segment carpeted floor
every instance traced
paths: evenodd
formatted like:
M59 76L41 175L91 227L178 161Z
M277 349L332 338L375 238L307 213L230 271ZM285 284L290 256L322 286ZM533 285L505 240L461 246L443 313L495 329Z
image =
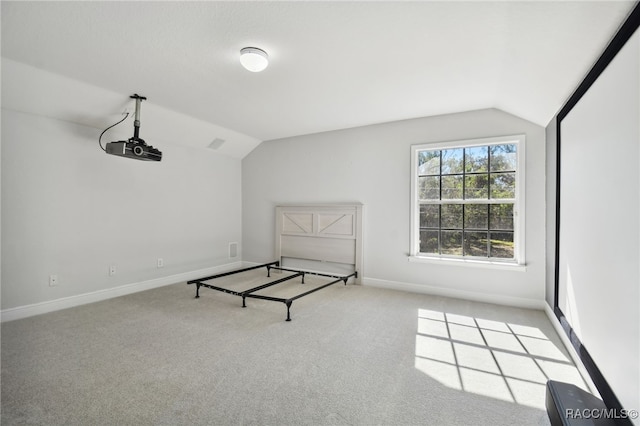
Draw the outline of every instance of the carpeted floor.
M247 298L247 308L241 308L241 298L203 288L199 299L194 299L195 287L181 283L110 300L2 324L1 420L3 425L501 425L549 425L544 406L544 384L548 378L584 385L544 312L358 286L337 284L294 302L291 309L292 322L285 322L285 304ZM247 289L264 280L264 270L245 274L246 283L234 278L217 283ZM280 296L300 289L299 279L262 293ZM307 287L322 280L307 278Z

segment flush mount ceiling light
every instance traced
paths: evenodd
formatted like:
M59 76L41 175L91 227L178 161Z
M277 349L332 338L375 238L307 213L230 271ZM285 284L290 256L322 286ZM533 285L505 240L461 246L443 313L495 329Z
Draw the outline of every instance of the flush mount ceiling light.
M252 72L259 72L264 70L268 65L268 56L266 52L261 49L253 47L246 47L240 50L240 61L243 66L248 70Z

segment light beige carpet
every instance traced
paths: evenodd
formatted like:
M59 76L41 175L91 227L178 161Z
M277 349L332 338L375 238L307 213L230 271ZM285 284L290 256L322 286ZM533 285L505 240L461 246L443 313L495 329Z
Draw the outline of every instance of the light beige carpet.
M248 308L241 308L241 298L203 288L195 300L195 286L182 283L101 302L2 324L1 420L3 425L326 425L549 425L544 407L544 384L548 378L583 384L546 316L541 312L339 283L294 302L291 309L292 322L285 322L285 304L247 298ZM263 270L251 272L243 283L234 276L218 283L244 290L266 279ZM260 293L278 296L295 294L302 284L297 280ZM304 286L314 285L309 276Z

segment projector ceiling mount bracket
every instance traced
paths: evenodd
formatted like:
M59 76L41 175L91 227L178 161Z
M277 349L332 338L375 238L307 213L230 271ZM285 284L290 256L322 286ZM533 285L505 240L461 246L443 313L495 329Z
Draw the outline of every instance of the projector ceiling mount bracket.
M134 136L126 141L120 141L107 143L105 151L109 154L135 159L147 161L161 161L162 157L162 152L152 146L148 145L144 140L139 137L140 123L140 112L142 100L146 100L146 97L135 94L129 97L135 99Z
M140 115L141 104L142 100L146 100L148 98L135 94L130 96L130 98L135 99L135 105L134 128L134 136L129 140L139 141Z

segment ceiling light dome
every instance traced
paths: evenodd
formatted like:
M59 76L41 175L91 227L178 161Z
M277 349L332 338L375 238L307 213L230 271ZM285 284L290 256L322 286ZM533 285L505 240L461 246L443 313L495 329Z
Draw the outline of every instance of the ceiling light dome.
M240 50L240 61L243 66L248 70L252 72L259 72L264 70L268 65L268 54L261 49L254 47L246 47Z

